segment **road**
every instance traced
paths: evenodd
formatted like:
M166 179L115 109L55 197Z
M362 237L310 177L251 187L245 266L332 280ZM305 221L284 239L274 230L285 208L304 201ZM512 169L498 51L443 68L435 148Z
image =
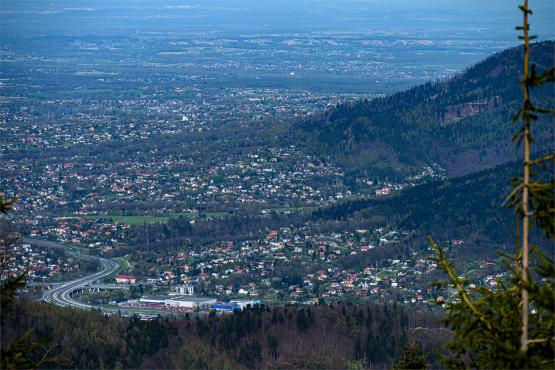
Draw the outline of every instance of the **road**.
M94 307L72 299L71 294L74 292L103 278L110 275L119 269L119 263L95 256L86 255L74 250L65 252L68 254L80 259L93 261L97 261L101 264L101 269L94 273L66 283L48 290L44 294L42 298L43 301L65 307L74 307L84 309L90 309ZM24 237L23 242L46 247L65 248L57 243L53 242L28 238Z

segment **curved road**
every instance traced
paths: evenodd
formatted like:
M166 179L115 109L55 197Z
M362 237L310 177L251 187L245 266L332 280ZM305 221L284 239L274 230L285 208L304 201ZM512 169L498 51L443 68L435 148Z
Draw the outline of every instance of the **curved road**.
M74 307L84 309L90 309L94 307L72 299L71 294L76 291L84 287L117 271L119 267L117 263L103 258L87 255L74 251L69 251L67 253L80 259L98 261L101 265L101 270L94 273L66 283L48 290L44 294L42 298L43 301L66 307ZM63 246L57 243L23 237L24 242L41 246L63 248Z

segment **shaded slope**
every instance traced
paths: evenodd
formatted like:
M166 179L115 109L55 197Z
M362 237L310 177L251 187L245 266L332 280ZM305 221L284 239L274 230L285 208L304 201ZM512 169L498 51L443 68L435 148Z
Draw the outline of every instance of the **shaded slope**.
M427 246L426 236L431 235L438 240L462 239L466 241L464 254L471 258L488 254L497 255L497 251L500 247L512 252L514 241L515 229L513 211L504 205L505 200L511 189L510 177L517 176L521 169L518 163L512 162L497 167L466 175L426 184L408 189L389 198L360 200L347 202L313 212L313 217L325 221L341 220L346 223L377 219L375 226L383 226L384 222L407 231L412 231L413 241L418 245ZM532 235L535 242L542 248L552 246L551 242L545 240L534 227Z
M512 211L502 205L510 189L510 176L519 172L516 162L487 170L459 177L426 184L408 189L393 197L384 199L370 199L353 201L318 210L313 213L314 217L325 220L342 219L368 219L375 215L379 215L389 222L406 230L415 230L422 235L434 234L437 238L448 239L468 238L473 235L484 237L497 243L510 242L514 234Z

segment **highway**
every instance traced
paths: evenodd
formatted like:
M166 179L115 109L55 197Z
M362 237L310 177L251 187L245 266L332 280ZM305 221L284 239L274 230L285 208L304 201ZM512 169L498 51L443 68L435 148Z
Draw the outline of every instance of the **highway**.
M43 295L42 300L59 306L68 307L74 307L84 309L90 309L94 307L72 299L71 294L76 291L85 287L105 277L110 275L119 269L119 264L115 262L102 258L83 254L74 250L65 252L79 259L97 261L102 265L100 270L92 274L65 283L48 290ZM40 246L60 248L64 248L64 246L54 242L28 238L24 237L23 242Z

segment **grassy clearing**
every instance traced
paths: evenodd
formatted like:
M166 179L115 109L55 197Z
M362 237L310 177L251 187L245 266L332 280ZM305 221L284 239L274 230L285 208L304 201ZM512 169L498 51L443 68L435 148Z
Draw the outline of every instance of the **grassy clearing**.
M101 220L112 222L121 222L130 225L140 225L154 223L166 223L169 219L181 217L180 216L192 219L200 217L215 218L219 218L227 216L230 213L223 211L207 211L200 213L183 212L181 213L172 213L160 215L141 215L131 216L107 214L109 215L95 215L73 216L60 217L60 219L78 219ZM315 207L294 207L290 208L277 208L260 210L266 213L275 212L280 214L288 212L294 213L301 212L309 212L317 208Z
M314 206L315 207L300 207L280 208L276 208L264 209L263 211L267 212L265 213L275 212L280 214L289 212L290 213L295 213L310 212L318 208Z
M158 216L158 215L131 216L117 215L101 215L83 216L80 218L89 219L106 220L112 222L120 222L131 225L141 225L147 223L163 223L167 222L171 218L177 218L180 216L187 217L191 217L191 213L178 213L174 214L170 214Z
M229 212L214 211L210 211L203 213L208 217L223 217L229 214L227 213Z
M128 260L122 257L117 257L112 259L120 265L120 271L119 269L118 273L128 273L132 271L133 270L133 266L130 264Z
M166 223L169 219L181 217L180 216L193 219L201 214L198 214L187 212L181 213L173 213L161 215L141 215L137 216L115 215L107 214L109 215L95 215L73 216L63 217L63 219L79 219L100 220L104 220L110 222L121 222L130 225L140 225L152 223ZM207 217L214 217L214 218L226 216L227 212L214 211L202 213Z
M63 94L68 94L72 95L73 94L98 94L111 93L114 91L111 89L90 89L82 88L84 89L80 89L68 90L62 91Z

